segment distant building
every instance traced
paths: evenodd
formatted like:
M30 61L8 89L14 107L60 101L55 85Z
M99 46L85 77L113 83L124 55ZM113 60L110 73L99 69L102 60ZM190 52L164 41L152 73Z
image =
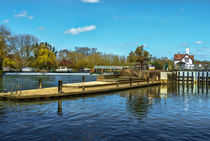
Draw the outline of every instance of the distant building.
M34 69L30 67L24 67L20 69L22 70L20 71L27 72L32 72Z
M176 68L189 69L193 69L194 67L194 63L193 65L194 61L194 55L190 55L189 50L189 48L186 48L186 52L185 54L181 54L179 53L174 55L174 63Z

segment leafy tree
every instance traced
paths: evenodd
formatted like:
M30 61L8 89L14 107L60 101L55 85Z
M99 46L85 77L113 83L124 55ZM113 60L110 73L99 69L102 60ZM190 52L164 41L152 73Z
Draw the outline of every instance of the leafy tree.
M148 62L151 58L151 56L148 51L144 50L143 48L144 46L142 45L140 46L138 46L135 51L135 52L132 51L129 53L128 60L129 63L132 63L139 66L139 69L143 69L144 66L147 66Z
M35 66L41 69L51 69L56 67L56 63L57 63L55 54L51 51L49 47L44 45L45 44L41 43L39 48L35 51L35 54L36 58L34 64Z

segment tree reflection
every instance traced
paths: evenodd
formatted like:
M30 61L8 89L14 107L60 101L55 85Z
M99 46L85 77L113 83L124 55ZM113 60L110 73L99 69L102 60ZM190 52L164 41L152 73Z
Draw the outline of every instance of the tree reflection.
M0 92L3 92L3 88L4 90L3 85L3 77L4 76L0 75Z
M148 112L150 108L154 103L155 102L160 102L160 100L158 99L153 100L155 99L153 98L160 98L160 86L154 86L156 87L152 87L136 89L128 91L120 92L120 95L123 97L127 97L127 110L140 120L146 117Z

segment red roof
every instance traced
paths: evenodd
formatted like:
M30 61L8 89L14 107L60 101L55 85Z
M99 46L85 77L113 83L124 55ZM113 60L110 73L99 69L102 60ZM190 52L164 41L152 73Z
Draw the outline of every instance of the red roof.
M182 54L175 54L174 56L174 60L182 60L186 55L189 56L193 61L194 59L194 55Z

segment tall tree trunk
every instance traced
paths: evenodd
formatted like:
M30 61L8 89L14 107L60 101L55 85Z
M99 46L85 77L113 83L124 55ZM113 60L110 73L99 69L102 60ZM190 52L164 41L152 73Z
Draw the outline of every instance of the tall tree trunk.
M3 58L0 58L0 76L3 72Z

